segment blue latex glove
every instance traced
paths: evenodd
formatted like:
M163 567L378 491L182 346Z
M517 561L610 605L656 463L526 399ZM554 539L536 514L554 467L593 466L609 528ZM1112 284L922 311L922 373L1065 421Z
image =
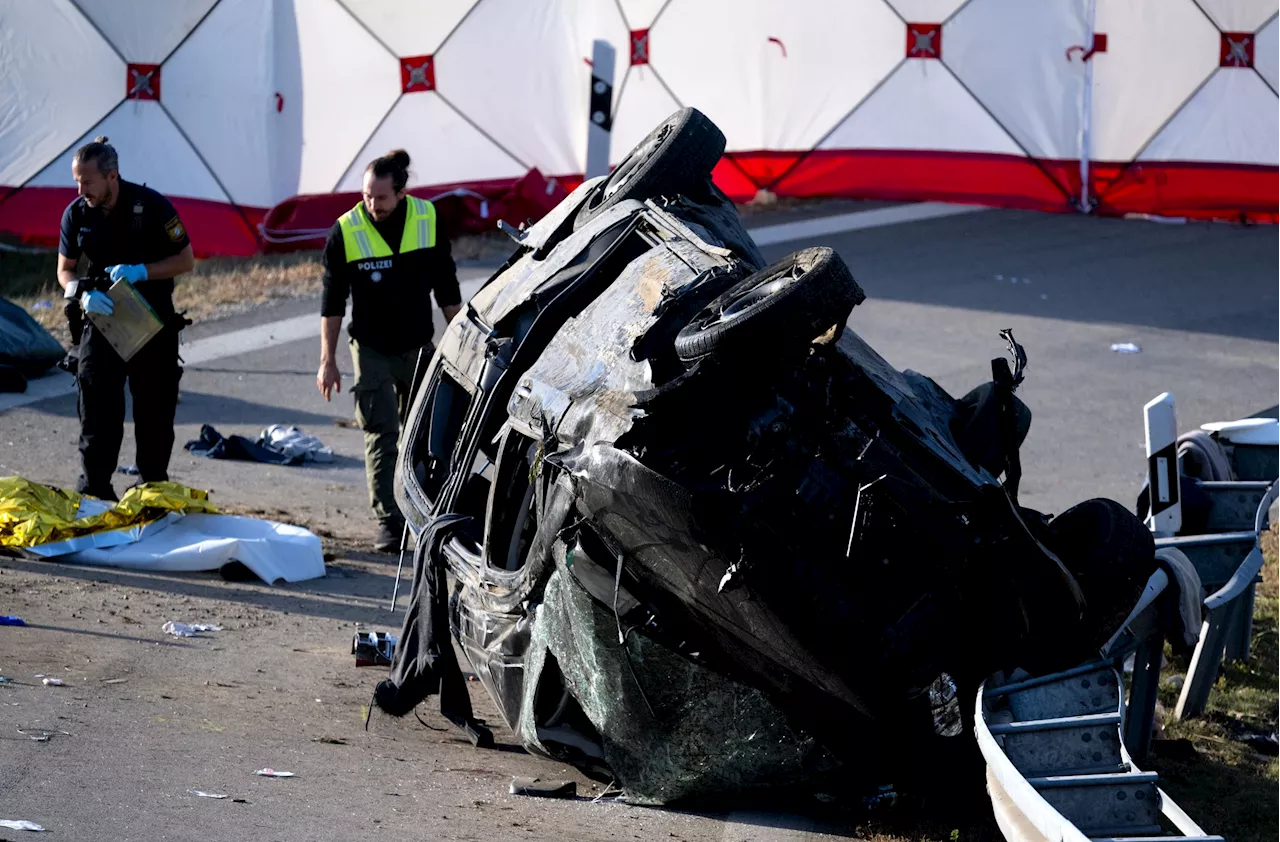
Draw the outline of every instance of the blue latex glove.
M80 299L83 310L87 313L94 313L102 315L111 315L114 309L114 305L112 301L105 293L98 291L91 291L83 294Z
M133 283L148 280L148 275L145 264L136 264L134 265L118 265L112 266L107 269L110 279L113 283L123 279Z

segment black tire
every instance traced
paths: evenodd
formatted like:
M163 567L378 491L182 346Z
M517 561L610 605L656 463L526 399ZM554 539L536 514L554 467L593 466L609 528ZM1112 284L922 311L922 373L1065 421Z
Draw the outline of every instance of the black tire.
M591 193L577 211L574 222L575 231L612 206L629 199L639 200L683 194L706 182L725 149L726 141L723 134L713 122L697 109L686 107L670 116L634 147L625 159Z
M675 351L682 361L691 362L714 353L747 354L754 350L776 355L780 351L805 347L832 327L844 325L854 307L865 299L865 295L842 260L828 247L818 247L801 250L747 277L714 300L680 331L675 340Z
M1111 500L1096 497L1069 509L1050 522L1045 542L1076 578L1085 599L1084 632L1093 653L1117 631L1136 603L1150 576L1156 568L1154 538L1142 521L1120 504Z

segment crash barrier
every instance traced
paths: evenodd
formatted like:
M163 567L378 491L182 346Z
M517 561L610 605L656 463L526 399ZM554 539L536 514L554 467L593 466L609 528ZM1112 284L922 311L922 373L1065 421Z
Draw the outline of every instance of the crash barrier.
M1276 420L1258 418L1206 425L1199 431L1178 436L1174 396L1164 392L1144 407L1148 456L1148 523L1155 534L1158 550L1179 550L1195 569L1205 593L1200 633L1174 715L1180 719L1203 713L1222 661L1245 661L1249 656L1255 590L1263 562L1259 537L1271 526L1270 509L1280 493L1280 468L1277 464ZM1145 680L1159 683L1159 647L1151 651L1154 664ZM1194 464L1194 476L1189 476L1188 463ZM1191 506L1200 509L1192 517Z
M1125 650L1141 644L1141 639L1129 634L1126 645L1112 646L1109 657L1058 673L1032 678L1017 672L993 676L981 685L976 698L975 734L987 768L988 789L998 827L1009 842L1079 842L1109 840L1187 839L1199 842L1221 841L1222 837L1209 835L1159 787L1157 773L1141 771L1128 751L1121 732L1127 717L1121 675L1114 665ZM1125 626L1158 623L1154 600L1168 582L1162 570L1153 575L1147 591ZM1175 827L1178 835L1167 835L1161 819Z

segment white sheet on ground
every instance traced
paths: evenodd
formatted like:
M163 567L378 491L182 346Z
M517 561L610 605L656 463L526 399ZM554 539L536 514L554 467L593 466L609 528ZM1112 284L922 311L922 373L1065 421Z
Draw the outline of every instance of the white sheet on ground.
M139 541L112 547L88 549L60 556L61 560L75 563L116 567L148 571L185 572L217 570L231 561L239 561L266 582L294 582L323 577L326 573L320 537L300 527L251 518L217 514L191 514L171 520L160 529L146 530Z

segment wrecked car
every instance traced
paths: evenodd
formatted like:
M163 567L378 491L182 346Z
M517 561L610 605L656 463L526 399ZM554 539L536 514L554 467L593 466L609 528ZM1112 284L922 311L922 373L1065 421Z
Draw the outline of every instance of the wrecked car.
M957 400L922 374L894 369L845 324L865 296L842 259L829 248L807 248L767 263L730 202L710 181L725 138L702 113L684 108L655 129L610 175L586 181L543 220L511 234L517 249L448 326L424 376L402 438L396 494L417 540L413 593L390 675L375 692L377 707L399 716L438 693L442 712L484 746L493 736L473 715L454 642L524 747L621 785L633 802L660 803L799 784L852 769L892 770L905 742L946 740L960 733L958 698L999 667L1053 670L1077 662L1110 635L1149 575L1150 548L1130 541L1101 569L1096 550L1127 522L1102 500L1052 519L1017 505L1018 453L1031 413L1015 395L1027 358L1010 333L1002 334L1014 360L993 359L993 379Z

